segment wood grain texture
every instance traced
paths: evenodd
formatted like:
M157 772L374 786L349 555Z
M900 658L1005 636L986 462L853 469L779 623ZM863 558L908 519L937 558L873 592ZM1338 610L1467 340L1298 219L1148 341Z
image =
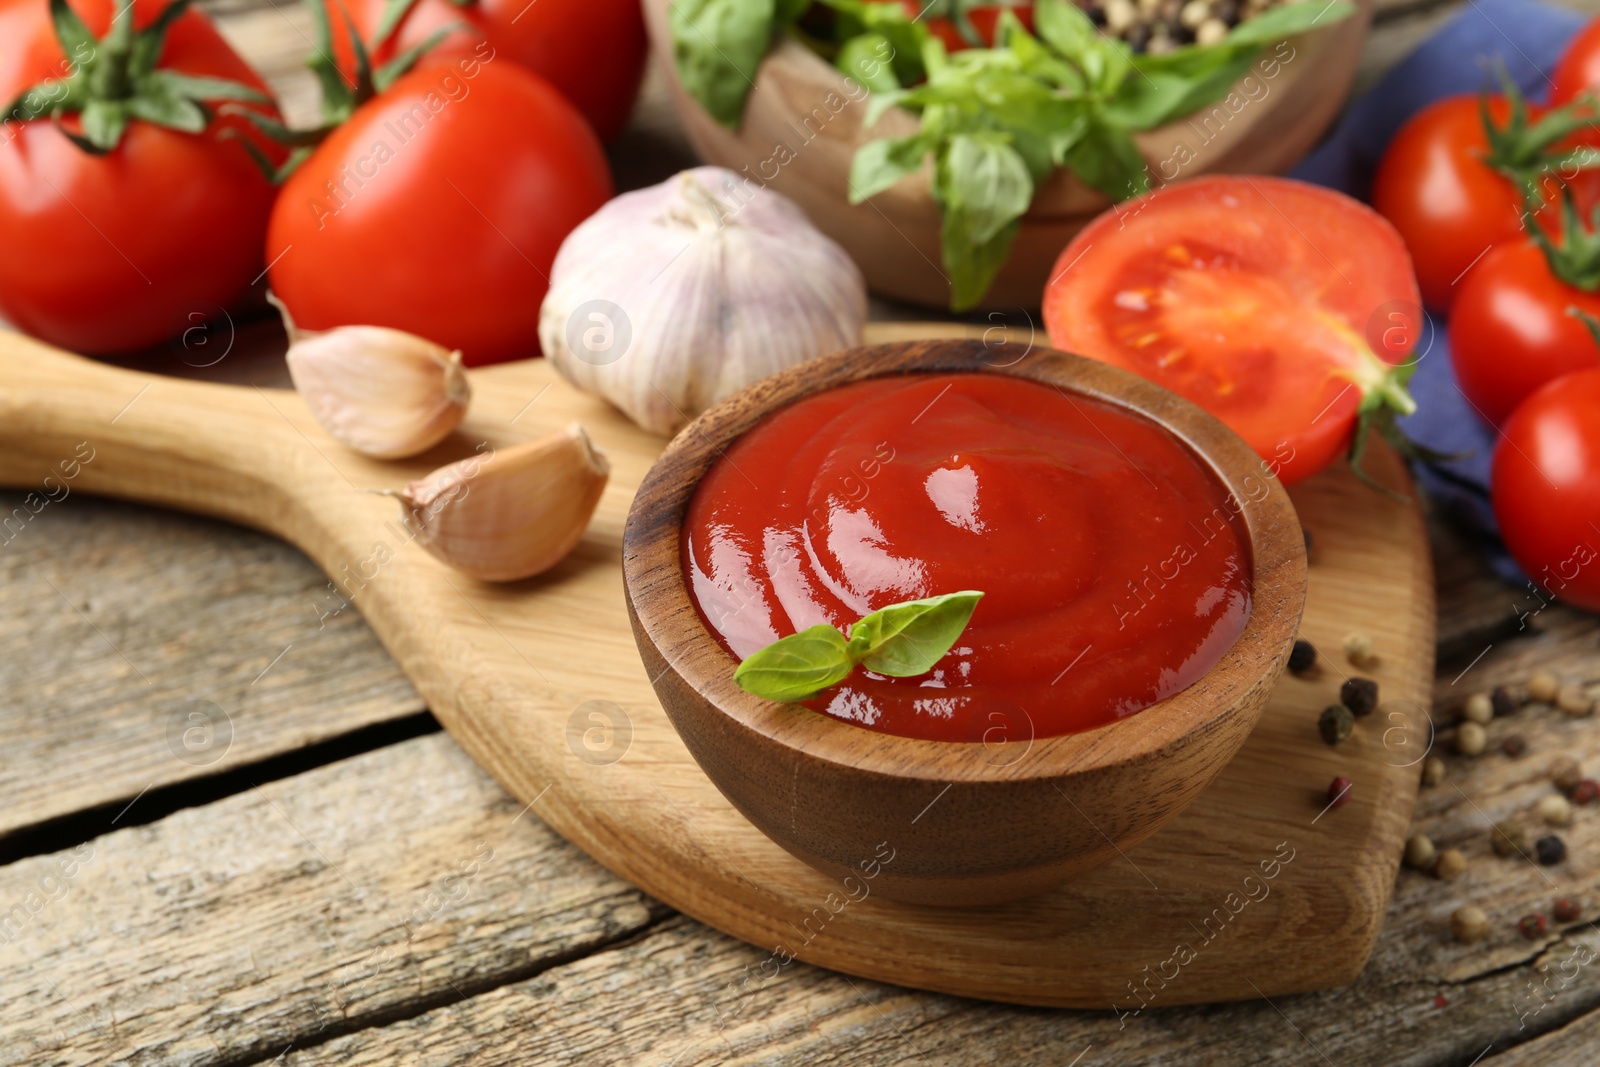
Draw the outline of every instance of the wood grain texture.
M449 739L436 733L171 816L154 825L111 833L60 853L29 858L0 869L0 1064L216 1064L270 1060L289 1046L380 1023L512 981L640 930L665 914L659 904L612 877L557 836L480 772Z
M931 191L931 164L860 205L849 203L851 162L859 146L882 137L908 137L918 129L919 119L907 110L892 109L866 127L867 92L797 40L782 35L759 69L738 130L723 127L683 90L669 70L668 87L682 127L701 157L796 200L820 229L846 248L876 294L942 310L948 306L950 285L941 266L940 213ZM1245 84L1224 102L1135 137L1154 185L1207 173L1284 173L1307 152L1338 113L1354 77L1372 11L1371 0L1359 0L1357 12L1348 19L1264 48ZM1058 170L1036 190L1005 263L981 304L990 308L1036 308L1055 261L1072 237L1112 202L1065 170ZM660 65L667 65L673 48L666 18L671 0L644 0L653 53Z
M1131 959L1157 966L1211 917L1225 925L1242 879L1283 845L1299 856L1250 915L1262 935L1223 941L1188 965L1164 1001L1203 1001L1253 995L1250 983L1276 993L1347 981L1358 972L1377 930L1415 785L1415 773L1372 726L1334 753L1315 739L1314 713L1333 698L1335 678L1284 681L1241 755L1183 816L1141 847L1138 861L1104 868L1066 890L985 913L939 912L869 898L831 916L838 885L790 857L741 818L702 776L659 709L625 623L620 569L621 526L633 492L662 445L597 400L574 393L540 361L476 371L474 409L460 431L432 452L405 463L382 464L354 455L325 437L292 394L153 378L91 364L12 336L0 344L0 482L28 484L90 440L97 458L80 466L77 488L196 510L262 527L303 547L369 622L446 728L517 797L545 796L540 816L619 875L682 910L763 946L783 944L801 958L858 974L1003 999L1103 1006L1141 976ZM591 529L573 556L539 579L501 587L468 582L425 555L395 523L395 503L367 490L398 487L442 462L551 431L575 419L583 421L613 462L613 476ZM1386 659L1376 676L1413 734L1431 671L1432 589L1416 510L1377 497L1347 474L1333 473L1295 491L1295 505L1323 543L1311 579L1306 634L1330 649L1355 625L1371 630ZM1353 802L1315 823L1329 779L1343 772L1357 781ZM1271 938L1291 930L1304 952L1274 952ZM1404 479L1393 455L1381 455L1379 477ZM807 937L820 920L838 937Z
M1306 566L1302 527L1286 491L1264 474L1260 456L1215 418L1146 380L1099 362L1039 347L1020 360L995 360L988 344L975 340L924 340L866 347L825 357L777 374L708 410L670 443L634 497L625 534L623 563L630 621L657 697L701 768L744 816L797 857L860 892L862 868L877 878L870 891L891 899L938 905L984 905L1017 900L1060 885L1131 850L1182 811L1231 760L1255 724L1284 668L1305 604ZM752 697L733 683L728 654L700 618L683 568L684 514L706 471L734 442L775 411L840 386L883 376L943 371L1035 381L1156 423L1198 455L1211 479L1209 522L1235 530L1252 559L1250 618L1229 649L1194 684L1128 719L1066 736L1036 737L1029 708L973 716L1000 736L997 741L939 742L873 731ZM1171 541L1151 544L1152 565L1174 550ZM1126 577L1131 587L1138 579L1138 560Z
M38 486L0 497L0 659L7 664L0 722L8 756L0 763L0 835L87 808L130 801L144 790L236 768L364 727L423 711L421 700L353 609L334 614L327 580L290 545L206 519L90 500L59 474L47 465L37 471ZM50 501L34 515L25 502L30 491Z

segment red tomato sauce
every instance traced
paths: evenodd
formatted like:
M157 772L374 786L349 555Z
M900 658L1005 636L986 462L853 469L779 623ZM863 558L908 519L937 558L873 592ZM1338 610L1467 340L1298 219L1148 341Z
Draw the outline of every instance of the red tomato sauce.
M733 656L741 659L780 638L822 622L846 632L855 619L891 604L966 589L985 592L964 634L928 675L903 680L861 670L807 702L812 709L860 726L902 736L949 741L1014 741L1083 731L1137 712L1189 686L1216 663L1242 632L1250 611L1252 566L1238 502L1187 445L1149 419L1042 384L999 374L908 374L862 381L812 396L769 416L732 444L704 476L687 510L682 551L691 592L703 619Z

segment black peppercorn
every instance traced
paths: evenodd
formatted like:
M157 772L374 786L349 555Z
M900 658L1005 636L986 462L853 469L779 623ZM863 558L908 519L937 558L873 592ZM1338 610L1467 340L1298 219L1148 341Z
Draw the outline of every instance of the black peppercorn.
M1504 738L1501 743L1501 748L1505 755L1515 758L1521 755L1526 750L1526 742L1520 734L1512 734Z
M1558 864L1566 858L1566 847L1562 839L1554 835L1549 835L1536 840L1535 847L1536 857L1539 863L1546 866Z
M1377 707L1378 687L1374 680L1362 677L1353 677L1346 680L1340 688L1340 702L1350 710L1352 714L1359 717L1370 714Z
M1508 716L1512 714L1518 709L1518 705L1514 697L1506 687L1500 686L1494 689L1491 694L1491 702L1494 714L1498 716Z
M1329 745L1336 745L1349 737L1353 730L1354 718L1349 709L1342 705L1332 705L1324 709L1318 720L1318 729L1324 741Z
M1302 639L1295 641L1288 659L1288 669L1294 674L1303 674L1315 666L1317 658L1316 650L1310 642Z

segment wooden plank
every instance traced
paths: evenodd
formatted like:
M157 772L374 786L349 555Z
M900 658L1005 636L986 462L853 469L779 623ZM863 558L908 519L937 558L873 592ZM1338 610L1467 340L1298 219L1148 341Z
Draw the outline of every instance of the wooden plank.
M0 868L0 1064L159 1063L212 1064L272 1059L292 1043L310 1042L468 997L634 933L660 918L665 910L561 841L530 811L504 794L447 738L437 733L334 764L142 827L111 833L59 854L37 856Z
M366 726L422 712L422 701L353 609L336 614L326 578L296 550L272 538L214 521L89 498L58 477L40 488L56 497L31 516L22 492L0 492L0 515L13 519L0 541L0 691L0 732L8 754L0 763L0 834L94 806L127 802L147 789L225 771Z

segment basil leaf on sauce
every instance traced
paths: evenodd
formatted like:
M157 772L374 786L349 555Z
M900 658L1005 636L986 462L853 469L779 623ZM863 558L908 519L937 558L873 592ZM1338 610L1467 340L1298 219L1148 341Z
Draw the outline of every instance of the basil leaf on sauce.
M734 681L749 694L779 702L802 701L847 678L858 664L876 673L894 677L913 677L927 672L950 650L969 622L982 591L963 591L892 605L865 616L852 626L849 642L833 627L822 623L779 640L745 658L734 672Z
M747 657L734 672L734 680L740 687L754 695L779 702L791 702L806 699L847 677L856 666L844 638L832 625L820 624L779 640Z
M868 670L893 677L911 677L926 673L950 650L966 627L983 593L976 591L963 591L899 604L868 614L852 627L849 650L854 659Z

